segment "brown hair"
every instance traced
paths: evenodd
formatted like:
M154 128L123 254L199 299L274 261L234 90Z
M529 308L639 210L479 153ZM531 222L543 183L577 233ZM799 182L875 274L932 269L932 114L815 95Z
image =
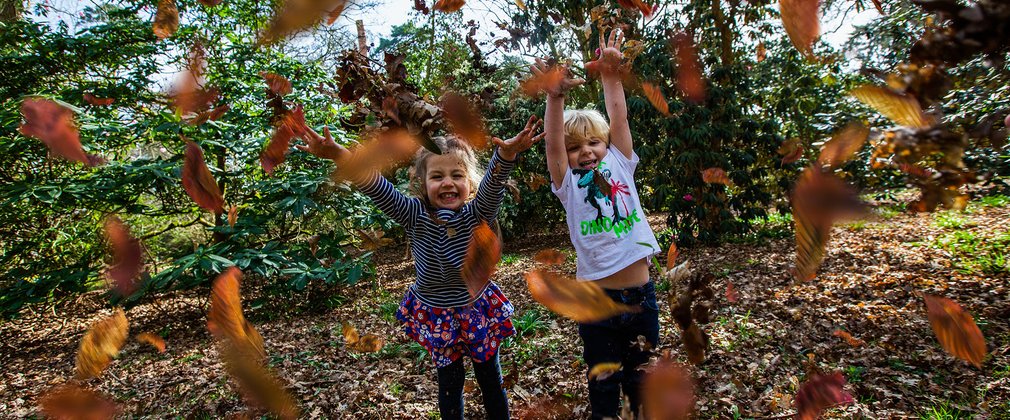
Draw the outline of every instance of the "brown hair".
M455 155L463 162L471 187L469 196L464 199L471 200L476 192L482 175L479 169L479 164L475 153L469 144L455 136L438 136L431 139L438 147L442 151L442 155L449 154ZM422 146L415 155L413 164L410 169L410 178L409 189L412 194L422 199L426 204L430 204L425 185L425 180L427 172L427 160L436 154Z

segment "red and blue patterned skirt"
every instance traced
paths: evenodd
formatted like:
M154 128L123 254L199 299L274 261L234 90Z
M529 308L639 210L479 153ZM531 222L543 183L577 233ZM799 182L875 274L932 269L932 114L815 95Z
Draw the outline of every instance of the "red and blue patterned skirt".
M472 305L459 307L443 308L429 306L416 297L411 287L408 289L396 315L397 319L403 324L407 335L423 346L431 355L437 367L445 367L465 355L477 362L484 362L490 360L497 354L499 345L506 337L516 334L510 318L514 312L514 308L498 287L492 282Z

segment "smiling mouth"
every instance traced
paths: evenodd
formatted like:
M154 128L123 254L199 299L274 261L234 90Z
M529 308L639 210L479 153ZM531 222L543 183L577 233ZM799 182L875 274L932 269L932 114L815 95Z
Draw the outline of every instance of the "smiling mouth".
M438 195L439 199L443 201L452 201L458 198L458 194L454 192L445 192Z
M593 159L590 160L586 160L582 161L579 162L580 167L586 169L591 169L595 168L599 160Z

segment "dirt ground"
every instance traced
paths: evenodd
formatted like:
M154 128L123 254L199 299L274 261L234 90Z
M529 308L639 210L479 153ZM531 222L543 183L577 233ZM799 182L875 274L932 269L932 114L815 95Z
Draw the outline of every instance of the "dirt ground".
M966 255L954 254L937 245L958 232L972 233L983 242L1008 229L1010 208L972 205L970 213L941 216L878 211L871 219L836 226L828 255L816 280L796 285L788 274L794 258L793 239L757 239L719 246L681 249L681 260L690 260L695 270L711 270L716 276L717 300L711 322L704 327L712 339L707 362L691 369L696 385L698 418L787 418L796 412L791 399L810 368L843 372L856 403L827 411L831 418L943 418L940 413L952 413L965 418L1010 418L1010 297L1008 276L973 273L964 268ZM246 313L265 339L269 363L299 400L304 418L437 419L435 370L429 358L400 331L392 314L415 273L402 245L379 250L376 277L327 296L300 295L253 308L254 285L244 284ZM164 295L128 310L130 333L153 332L164 336L169 349L163 354L131 339L105 373L87 384L114 398L124 418L217 418L245 413L249 408L225 372L216 347L206 328L209 289ZM548 246L572 253L564 227L552 232L534 232L505 244L505 256L494 279L517 307L515 322L523 332L502 349L501 358L515 418L543 418L550 409L562 418L587 418L586 370L575 323L552 314L531 299L523 275L533 267L532 254ZM0 418L38 417L37 401L46 390L72 378L76 348L89 325L113 311L97 291L50 307L27 309L20 318L0 324ZM952 298L970 312L984 333L990 354L980 370L947 354L938 344L927 319L922 292ZM351 321L361 332L384 336L387 345L378 353L362 354L345 349L340 322ZM679 360L688 361L679 342L680 332L669 317L669 287L660 284L661 351L669 349ZM483 418L478 392L471 379L467 388L467 418ZM732 304L721 293L731 281L741 298ZM839 329L866 343L855 346L832 334ZM662 217L651 217L653 229L663 230ZM574 274L571 257L564 269Z

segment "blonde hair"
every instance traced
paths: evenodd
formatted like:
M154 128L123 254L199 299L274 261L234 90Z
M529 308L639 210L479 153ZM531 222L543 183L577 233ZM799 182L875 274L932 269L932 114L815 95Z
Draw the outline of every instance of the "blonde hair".
M442 155L452 154L459 158L464 165L466 174L471 186L469 196L464 199L468 201L473 198L476 193L482 175L479 168L479 163L475 153L469 144L455 136L439 136L430 138L438 147L442 151ZM414 195L422 199L426 204L431 205L425 186L428 159L437 155L426 148L421 147L415 155L414 160L409 172L410 176L409 190Z
M598 138L604 141L609 145L610 141L609 136L609 125L607 121L599 111L588 109L581 110L568 110L564 111L565 143L567 144L573 141L578 141L587 140L591 138Z

